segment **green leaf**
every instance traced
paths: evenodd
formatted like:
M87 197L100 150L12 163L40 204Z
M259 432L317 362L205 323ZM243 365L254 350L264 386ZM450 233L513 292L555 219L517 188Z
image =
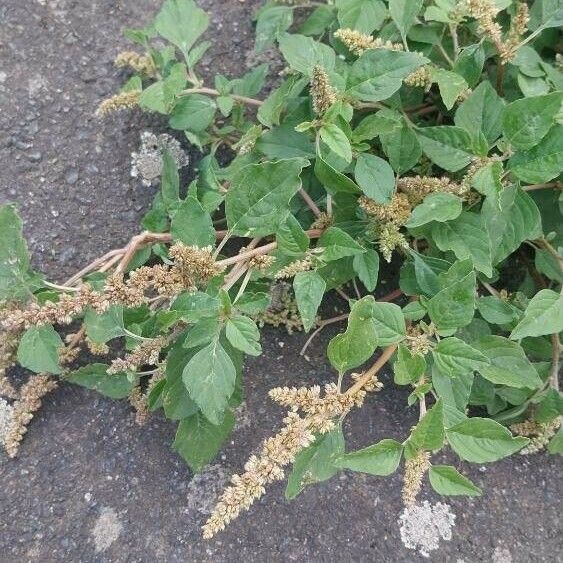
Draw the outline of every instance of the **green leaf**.
M521 320L511 333L510 338L514 340L518 340L530 336L540 336L555 333L560 333L563 329L563 296L550 289L543 289L536 294L529 303Z
M439 249L445 252L451 249L459 260L471 259L475 268L488 277L492 276L491 242L482 217L475 213L464 211L456 219L443 223L434 223L432 227L432 236Z
M444 374L434 364L432 371L432 385L439 398L443 399L445 405L464 413L468 404L474 379L474 373L467 372L454 378ZM446 427L454 424L458 422L457 420L451 424L446 420ZM448 414L445 410L445 418L448 419Z
M560 427L556 435L552 438L547 447L549 453L554 454L563 454L563 427Z
M555 119L563 102L563 92L556 92L543 96L529 97L515 101L507 105L502 116L503 132L515 149L526 150L535 146L544 138L555 123Z
M162 199L166 207L168 208L176 204L179 199L179 175L177 165L170 153L166 150L163 155L163 164L161 176L161 191Z
M304 35L313 36L322 34L330 25L335 19L334 7L329 5L320 5L312 11L307 19L303 23L299 29L299 32Z
M354 142L360 142L366 140L370 140L382 134L395 132L404 124L400 114L392 110L382 110L375 113L371 113L362 119L352 133Z
M477 370L484 365L489 365L489 359L476 349L459 339L454 337L450 337L441 340L434 348L432 352L435 363L439 370L450 377L456 377Z
M345 445L341 427L340 425L332 431L318 437L315 442L303 450L297 455L293 465L292 471L288 477L286 492L285 494L287 499L294 499L307 485L321 482L329 479L337 473L339 469L334 463L335 461L344 450Z
M429 471L429 478L432 488L438 493L442 495L457 496L461 495L468 496L480 496L482 493L481 489L475 485L467 478L458 472L454 467L445 465L433 465Z
M449 221L458 217L462 211L462 202L460 198L452 194L446 193L435 193L427 196L422 203L414 208L410 218L406 224L407 227L412 228L427 224L432 221L443 222Z
M554 26L561 26L558 22L561 18L561 0L536 0L533 4L530 11L530 18L529 29L535 31L540 28L544 28Z
M307 332L311 329L315 322L317 312L323 297L326 286L325 280L314 270L309 272L299 272L294 278L293 287L299 312L303 323L304 330Z
M335 65L336 56L334 51L330 46L316 41L312 38L297 34L281 33L278 38L280 51L287 62L292 69L305 75L310 76L315 66L320 66L326 71L332 71Z
M375 102L384 100L390 97L401 87L402 81L406 76L419 67L429 62L425 57L413 52L399 52L381 49L365 51L353 64L348 77L347 88L347 94L363 101Z
M471 137L468 132L460 127L452 126L435 126L431 127L418 128L417 133L418 139L423 151L430 160L445 170L455 172L469 165L473 157L472 144Z
M283 221L289 212L288 206L291 199L301 186L300 172L308 162L300 158L271 162L263 162L259 164L251 164L244 167L235 175L226 196L225 205L228 226L231 233L247 237L264 236L276 232L279 223Z
M328 344L327 353L329 360L335 369L341 374L362 364L372 356L378 343L377 334L372 316L375 299L371 296L366 296L354 303L351 308L346 331L334 337Z
M446 432L447 439L451 447L460 458L470 462L479 463L489 463L508 456L516 452L530 441L526 438L512 436L509 430L500 424L490 419L475 417L466 420L450 428Z
M293 215L289 214L285 220L285 221L280 224L276 233L276 238L278 245L278 249L285 254L296 255L300 255L308 249L309 245L309 239L298 221Z
M193 0L166 0L156 17L154 23L156 31L163 37L178 47L183 53L186 59L191 48L197 40L205 31L209 24L209 19L206 13L198 7Z
M548 389L542 399L537 406L534 417L535 421L542 423L547 423L553 420L563 414L563 394L559 391L555 389Z
M373 305L373 311L372 315L377 335L377 345L383 347L399 342L406 336L406 327L404 317L400 306L393 303L375 302Z
M421 292L431 297L443 289L439 274L445 272L451 267L451 263L444 260L420 254L413 251L410 253L414 260L414 271L417 283Z
M482 206L481 213L490 237L493 254L493 263L498 263L518 248L524 240L542 237L542 223L540 213L536 204L532 198L517 186L508 186L501 191L498 198L487 197Z
M66 375L64 379L66 381L95 391L107 397L114 399L122 399L127 397L135 386L137 381L130 381L126 373L121 373L108 375L107 372L109 365L100 363L93 363L73 371Z
M426 370L426 362L423 356L417 354L413 355L407 347L402 344L398 346L397 358L393 366L394 372L394 382L398 385L403 385L412 384L418 382Z
M444 422L443 402L440 398L432 408L428 410L422 419L418 423L413 430L408 440L409 447L415 450L436 450L441 448L443 444L445 435Z
M462 49L454 65L453 70L457 73L464 77L467 82L469 87L473 88L479 80L481 76L485 60L485 49L481 41L480 43L466 46Z
M204 131L213 121L216 110L216 104L214 100L207 96L199 94L189 94L180 98L174 106L169 119L169 125L172 129L181 130L187 130L196 133Z
M487 335L480 338L474 344L476 348L489 358L490 366L482 366L478 369L482 376L493 383L519 388L527 388L534 389L542 386L542 381L520 345L500 336Z
M22 234L22 223L15 206L11 205L0 206L0 300L13 299L25 302L40 285L40 278L31 268L27 246Z
M424 306L418 301L412 301L410 302L402 308L403 315L407 321L416 321L420 320L426 316L426 310Z
M110 340L124 335L123 307L119 305L112 305L103 314L98 314L93 310L88 308L84 317L84 323L87 337L96 343L103 344Z
M538 271L553 280L563 284L563 272L559 264L559 260L547 250L540 249L536 249L535 254L535 266Z
M317 152L314 169L315 175L330 195L340 192L357 193L361 191L358 185L352 180L345 175L335 169L325 160L320 152Z
M389 0L389 12L403 39L406 40L408 32L415 21L423 5L423 0Z
M338 21L341 28L346 28L353 29L365 34L370 34L375 30L380 28L387 16L387 11L383 2L379 0L336 0L336 6L338 10Z
M547 182L552 179L558 176L563 168L563 127L559 125L554 125L538 144L527 151L516 152L510 159L508 163L508 167L516 177L525 182L532 184Z
M401 174L409 170L416 165L422 155L422 150L419 142L417 136L411 128L403 121L402 125L399 130L387 133L381 133L380 138L383 150L387 156L391 165L396 172Z
M385 439L373 445L356 451L347 453L335 459L335 465L341 469L348 469L357 472L367 473L371 475L386 476L395 472L399 464L403 450L403 445L392 439Z
M172 311L176 311L181 314L183 320L191 323L196 322L200 319L206 317L212 317L217 315L219 304L218 300L205 293L199 292L188 292L181 294L175 299L170 308Z
M185 88L187 80L187 72L185 64L181 63L172 64L167 76L144 89L141 93L139 100L139 105L142 109L146 109L168 115L175 100L176 95Z
M202 318L189 328L183 343L183 348L188 348L201 347L207 345L218 337L221 327L219 316L214 316L212 317Z
M512 323L518 319L521 313L519 310L508 302L495 296L486 296L484 297L479 297L477 301L477 307L482 317L489 323L501 325Z
M226 331L226 337L233 346L247 354L257 356L261 354L262 350L259 342L260 338L260 333L255 322L249 318L242 315L235 315L227 320L225 327Z
M198 352L200 348L193 348L187 349L183 347L183 338L179 337L168 352L166 359L165 374L165 385L162 392L162 405L167 418L173 420L179 420L192 415L199 411L198 405L191 398L182 380L182 373L189 360Z
M196 246L200 247L213 246L215 243L215 231L211 217L209 213L205 211L203 207L195 197L189 196L181 203L172 219L170 229L173 240L178 241L190 246Z
M466 80L460 75L455 72L446 70L441 68L437 68L432 71L432 80L438 84L440 95L445 106L448 110L452 109L454 105L461 93L466 91L468 87Z
M279 33L286 31L291 25L293 21L293 10L291 6L271 5L264 7L259 11L256 24L255 37L255 43L254 50L258 55L273 45Z
M211 461L215 458L221 447L231 433L234 427L235 419L233 413L227 410L222 422L218 425L213 424L200 413L196 413L182 420L179 424L172 447L178 452L194 472L199 472Z
M220 424L229 400L235 388L236 372L235 365L217 338L215 340L196 353L190 360L183 370L182 379L191 397L198 405L205 416L214 424Z
M264 100L263 104L259 108L257 114L258 119L264 126L270 127L280 124L280 119L282 112L290 98L299 95L307 83L307 78L299 78L294 75L288 78Z
M336 154L342 158L347 162L351 162L352 158L352 151L350 143L344 131L334 124L327 124L320 128L320 136L324 143Z
M33 326L25 331L20 341L17 352L17 357L18 361L21 366L37 373L61 374L62 370L59 361L59 349L63 346L63 342L58 334L55 330L52 325L44 325L40 326Z
M353 256L364 253L365 249L360 245L349 235L344 231L336 227L329 227L318 240L317 247L324 249L322 255L323 260L328 261L336 260L348 256Z
M440 330L447 330L460 328L469 324L474 316L475 302L476 276L474 271L466 275L466 276L446 287L426 302L426 308L431 319Z
M458 108L456 112L454 121L456 126L463 128L476 138L481 132L491 145L500 135L502 131L502 113L505 106L503 100L496 92L489 81L484 81L476 88Z
M377 284L379 269L379 255L374 249L367 249L363 254L356 254L353 258L353 268L362 283L369 292L373 292L375 289Z
M302 158L311 158L315 155L314 150L314 146L306 134L296 131L294 127L288 124L283 124L282 126L274 128L262 134L256 142L255 148L266 155L270 159L275 160L279 159Z
M365 195L370 198L381 204L385 204L390 202L395 188L395 178L392 167L386 161L379 157L367 153L363 153L358 156L355 167L354 173L357 183Z

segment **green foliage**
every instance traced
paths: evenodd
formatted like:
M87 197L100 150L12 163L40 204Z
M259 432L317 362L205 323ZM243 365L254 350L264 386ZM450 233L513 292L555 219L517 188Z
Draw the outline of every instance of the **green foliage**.
M166 0L153 23L143 30L128 30L125 35L145 50L154 72L135 72L122 92L140 91L139 108L166 116L169 127L204 154L192 183L186 187L173 155L163 150L160 187L139 236L118 257L126 282L134 284L157 264L159 282L131 300L103 289L116 264L111 256L81 278L108 307L79 304L84 289L50 284L32 269L19 218L13 205L0 206L0 291L7 332L18 340L18 364L37 373L48 373L116 399L140 392L150 410L160 410L178 426L173 447L196 472L215 457L234 427L236 408L243 400L242 358L261 355L260 328L266 321L311 331L317 324L325 294L335 288L350 299L346 328L330 340L326 354L335 372L335 391L355 393L362 376L349 372L374 363L381 352L393 363L393 380L405 393L391 396L419 409L419 421L411 431L399 428L403 442L387 438L347 454L341 422L349 410L333 410L325 433L314 428L295 456L285 495L292 499L309 484L324 481L344 469L382 476L396 472L403 455L408 462L421 452L432 454L447 445L464 461L487 464L520 451L530 440L507 429L514 423L529 421L551 430L548 452L563 453L563 436L554 431L563 409L557 380L563 313L560 173L563 167L562 82L552 45L560 19L559 2L537 0L530 8L530 32L514 44L514 58L501 64L495 45L483 37L474 17L459 17L455 1L341 0L315 6L269 1L256 13L256 53L277 46L288 67L281 82L261 96L270 73L263 64L236 78L217 75L210 86L199 77L198 63L210 44L201 40L210 20L193 0ZM108 364L92 363L76 370L65 365L59 328L75 321L83 326L90 345L124 344L129 360L156 342L164 345L125 373L107 374ZM428 474L431 486L438 494L476 496L482 491L452 466L432 465ZM377 302L376 296L394 289L380 255L400 265L399 288L412 299L393 303L396 292ZM505 41L516 9L511 2L496 2ZM362 50L335 32L344 28L368 35ZM179 267L167 245L182 244L191 257ZM321 320L318 330L345 317ZM212 259L200 249L216 246ZM13 316L17 308L24 309L24 321ZM286 278L281 296L278 278ZM156 371L163 378L147 382Z

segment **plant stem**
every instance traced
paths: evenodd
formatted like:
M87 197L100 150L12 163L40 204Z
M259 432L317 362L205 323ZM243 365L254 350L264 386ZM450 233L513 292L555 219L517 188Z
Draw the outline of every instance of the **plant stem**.
M223 95L217 90L205 87L199 87L197 88L192 88L181 91L178 95L183 96L196 93L210 95L216 97ZM256 106L261 106L264 102L260 100L244 96L229 94L234 100L238 101L247 105Z
M397 344L394 344L384 349L381 355L371 367L357 380L355 384L350 387L345 393L349 395L352 395L358 391L376 375L392 356L397 348Z
M300 188L299 193L302 198L317 218L321 216L321 212L319 208L306 191L302 188Z
M499 96L503 96L505 68L506 70L506 68L504 63L500 62L497 67L496 82L496 89Z
M524 192L525 191L531 191L545 189L561 189L563 185L559 182L553 182L549 183L537 184L530 185L523 187Z
M451 67L455 66L453 61L444 48L439 42L435 45L438 49L438 50Z
M233 301L234 305L242 295L243 294L245 289L250 280L252 273L252 269L249 267L243 280L235 298Z

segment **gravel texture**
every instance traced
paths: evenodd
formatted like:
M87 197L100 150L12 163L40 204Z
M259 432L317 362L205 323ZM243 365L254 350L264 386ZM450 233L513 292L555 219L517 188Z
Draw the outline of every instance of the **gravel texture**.
M143 429L136 426L128 404L110 401L82 388L63 386L49 396L32 424L16 461L0 457L0 561L231 562L297 561L424 561L423 557L402 547L397 519L402 510L399 474L386 479L344 473L301 494L293 503L285 501L281 483L214 541L203 542L198 531L228 475L241 469L246 458L279 423L284 413L266 398L269 387L328 381L333 377L323 352L335 329L324 331L309 350L308 360L297 355L306 337L267 329L263 337L264 355L246 362L246 403L232 440L211 467L196 479L169 446L174 434L174 425L155 415ZM137 148L140 132L148 127L158 131L161 124L132 111L101 123L92 114L99 101L117 89L123 77L111 66L114 55L127 44L119 35L123 27L142 25L159 6L157 0L4 0L0 6L0 153L3 169L0 179L0 201L18 202L36 266L58 281L103 252L127 241L137 231L139 218L153 194L129 176L130 153ZM431 555L433 561L514 563L563 561L560 518L561 460L542 454L532 457L518 456L490 466L472 466L449 459L485 491L482 498L448 501L457 517L452 539ZM206 75L218 71L235 76L253 60L251 14L258 1L210 0L200 3L212 13L214 48L205 58ZM403 392L390 385L345 423L351 450L385 437L404 438L404 429L416 421ZM423 499L439 500L425 489Z

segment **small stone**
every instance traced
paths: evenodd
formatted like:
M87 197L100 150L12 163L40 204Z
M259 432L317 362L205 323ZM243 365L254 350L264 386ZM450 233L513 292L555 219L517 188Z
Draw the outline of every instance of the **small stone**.
M72 169L66 172L65 176L65 180L68 184L72 185L76 183L78 181L79 177L78 173L76 170Z
M30 153L27 153L27 155L26 155L29 161L30 160L32 162L40 162L42 159L42 153L38 151L34 151Z

